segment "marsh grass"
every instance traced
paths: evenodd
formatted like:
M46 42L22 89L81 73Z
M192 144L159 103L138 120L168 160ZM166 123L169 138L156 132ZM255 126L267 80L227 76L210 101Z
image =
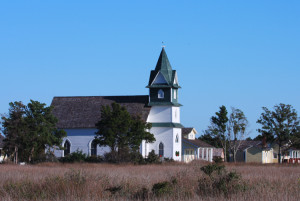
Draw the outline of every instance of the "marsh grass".
M159 165L134 165L128 164L124 165L102 164L85 163L77 164L44 163L44 164L22 166L10 165L0 165L0 199L3 200L300 200L300 165L272 165L250 164L225 164L227 172L235 172L240 175L243 183L247 184L248 188L225 195L211 188L212 183L204 180L209 178L200 168L208 164L200 161L188 164L174 163Z

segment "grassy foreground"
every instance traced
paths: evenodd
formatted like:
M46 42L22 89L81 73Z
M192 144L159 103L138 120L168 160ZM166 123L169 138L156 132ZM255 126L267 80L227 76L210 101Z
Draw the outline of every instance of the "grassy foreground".
M228 194L221 193L209 185L209 177L203 173L200 169L206 163L196 162L188 164L175 163L159 165L123 165L101 164L67 164L47 163L36 165L17 166L15 165L0 165L0 200L111 200L237 200L241 201L246 200L300 200L300 165L276 165L246 164L225 164L228 171L234 170L242 176L242 181L245 186L242 190Z

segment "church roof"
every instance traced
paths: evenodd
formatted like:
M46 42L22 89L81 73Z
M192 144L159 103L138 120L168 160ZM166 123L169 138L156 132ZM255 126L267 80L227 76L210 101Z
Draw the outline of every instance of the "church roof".
M152 83L160 71L167 83L165 86L171 87L170 86L177 88L179 88L181 87L177 85L179 84L174 84L175 74L176 74L176 70L172 70L172 68L164 48L163 47L156 65L155 70L152 70L150 74L150 77L149 82L147 87L155 87L155 83L154 86ZM162 86L158 86L159 88L164 87ZM160 85L162 85L161 83Z
M114 102L118 102L121 106L125 106L128 112L135 115L140 115L143 120L146 121L150 111L150 107L147 106L149 98L149 95L141 95L139 96L88 96L66 97L54 97L51 104L54 108L53 113L58 119L57 127L62 129L71 128L95 128L95 124L101 119L101 105L109 105Z

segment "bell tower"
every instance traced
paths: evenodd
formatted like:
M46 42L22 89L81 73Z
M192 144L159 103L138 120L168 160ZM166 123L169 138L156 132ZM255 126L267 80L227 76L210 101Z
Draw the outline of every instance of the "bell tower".
M178 101L178 89L181 88L178 83L177 73L175 69L173 71L164 48L162 48L158 61L154 70L151 71L148 85L145 87L149 88L149 104L148 104L151 108L147 121L153 124L150 132L154 134L156 141L153 143L145 143L145 150L142 150L142 155L147 156L150 151L154 150L156 154L163 158L171 158L180 162L181 158L181 128L183 127L180 122L180 106L182 106Z

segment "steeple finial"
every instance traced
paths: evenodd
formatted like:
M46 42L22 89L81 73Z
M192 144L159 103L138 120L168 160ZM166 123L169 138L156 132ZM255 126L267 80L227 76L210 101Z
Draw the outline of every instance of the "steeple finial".
M165 45L163 41L162 42L162 47L164 50L165 46Z

